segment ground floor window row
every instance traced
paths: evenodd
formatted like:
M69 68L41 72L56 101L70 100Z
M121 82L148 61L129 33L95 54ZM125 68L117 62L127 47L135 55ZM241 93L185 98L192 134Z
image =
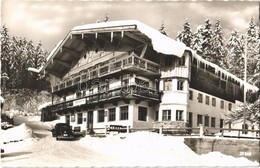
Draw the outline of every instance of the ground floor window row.
M171 121L172 119L172 110L168 109L164 110L162 110L162 121ZM175 121L183 121L184 110L176 110ZM155 120L156 118L158 121L158 114L156 114ZM159 112L155 112L157 113Z
M211 104L210 101L210 97L209 95L205 95L205 103L206 105L210 105L210 104L214 107L216 107L216 98L214 97L211 98ZM202 93L198 93L197 98L197 99L199 103L203 103L204 97ZM189 90L189 100L193 100L194 98L194 94L192 90ZM220 100L220 108L223 109L224 109L225 105L225 101L224 100ZM227 101L228 105L228 110L231 111L232 109L232 103L228 102Z
M105 117L107 117L107 121L116 121L117 118L116 107L112 107L112 108L105 109L101 109L97 110L97 122L101 123L104 122L105 122ZM119 120L128 120L129 118L129 106L120 106L119 109ZM148 109L147 107L139 106L138 107L138 120L141 121L147 121ZM77 124L82 124L84 119L85 122L87 118L83 118L83 113L81 112L78 113L74 114L71 115L70 120L71 123L77 122ZM67 115L67 123L69 120L69 115Z
M216 127L216 119L215 117L211 117L207 115L205 115L197 114L197 126L201 125L200 124L206 127Z
M82 124L84 120L84 122L86 122L86 118L83 118L83 113L76 113L78 114L66 115L66 122L68 123L73 122L71 123L77 122L77 124Z

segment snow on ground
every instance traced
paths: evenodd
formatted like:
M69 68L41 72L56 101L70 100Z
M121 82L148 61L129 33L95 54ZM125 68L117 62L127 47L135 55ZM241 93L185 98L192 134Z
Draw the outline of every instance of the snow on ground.
M237 158L230 156L225 155L219 152L213 152L203 155L199 155L192 151L189 147L184 144L184 137L168 136L163 136L156 133L146 132L137 132L135 133L125 134L111 135L105 138L95 138L87 136L80 140L81 145L89 148L89 147L99 152L114 156L120 160L119 165L124 166L256 166L260 165L256 162L252 162L245 158Z
M159 134L146 131L142 132L114 134L107 135L107 137L95 137L87 136L79 140L71 141L57 141L51 136L50 132L41 138L36 138L34 131L27 124L23 124L7 130L1 130L1 140L4 142L8 141L9 143L2 144L1 147L5 149L4 158L2 158L4 166L30 165L35 167L40 166L77 166L81 167L104 166L119 166L123 167L136 166L171 166L248 166L259 166L259 163L250 161L244 157L238 158L225 155L219 152L212 152L207 154L199 155L192 151L189 147L184 144L184 137L170 136L164 136ZM37 130L42 125L45 130L46 124L53 124L59 121L44 123L30 120L29 122L34 122L33 126L37 126Z

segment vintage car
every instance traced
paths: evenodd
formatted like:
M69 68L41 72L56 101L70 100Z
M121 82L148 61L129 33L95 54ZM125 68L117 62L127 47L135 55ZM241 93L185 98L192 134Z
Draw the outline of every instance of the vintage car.
M75 138L75 137L71 128L69 124L65 123L57 123L54 128L53 130L52 128L52 136L57 138L55 139L57 140L71 140Z

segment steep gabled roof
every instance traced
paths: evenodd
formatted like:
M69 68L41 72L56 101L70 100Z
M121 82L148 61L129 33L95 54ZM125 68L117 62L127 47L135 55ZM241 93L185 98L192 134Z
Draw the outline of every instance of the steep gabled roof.
M160 53L170 55L174 55L180 57L182 56L186 48L185 44L176 41L164 35L158 31L138 21L134 20L126 20L120 21L105 22L90 24L79 26L73 27L67 35L54 49L49 56L46 63L39 72L46 72L54 75L58 77L62 77L80 60L81 56L85 54L87 46L91 45L92 41L96 40L100 34L104 37L112 42L116 35L118 36L115 38L123 38L126 36L132 39L137 43L137 42L145 44L151 44L154 50Z

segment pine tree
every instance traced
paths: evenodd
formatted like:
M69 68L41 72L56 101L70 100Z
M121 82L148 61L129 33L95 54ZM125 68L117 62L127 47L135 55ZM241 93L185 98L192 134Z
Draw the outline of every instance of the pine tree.
M232 31L230 38L229 38L226 46L227 48L228 66L229 64L228 70L233 74L242 79L244 75L243 70L244 72L244 61L243 57L244 47L243 45L244 37L239 35L237 31Z
M216 64L225 69L227 69L228 64L227 66L226 52L225 48L223 35L222 30L222 28L220 24L220 20L218 18L215 25L215 28L212 41L212 63Z
M10 38L8 33L8 29L4 25L1 30L1 75L4 74L6 74L8 76L10 69L11 60L10 53ZM7 82L6 79L1 80L3 88L4 90L8 85L5 83Z
M209 19L206 19L204 29L203 27L202 38L202 53L203 51L202 57L211 62L213 61L213 54L212 50L213 46L213 40L212 40L213 38L212 25Z
M29 72L28 69L29 67L40 68L44 64L47 53L42 47L42 42L38 43L35 47L32 41L27 41L25 38L13 36L14 37L9 37L7 27L6 29L5 25L1 31L1 40L2 44L1 47L2 51L1 56L1 61L2 65L1 73L6 73L9 79L5 81L3 80L7 89L23 89L25 88L42 90L40 89L48 89L49 84L47 83L45 79L38 80L37 74Z
M186 46L191 47L192 40L193 36L191 30L190 25L188 21L188 19L186 19L184 25L184 30L182 30L182 32L177 35L176 40L179 41L183 42Z
M191 44L191 48L195 51L196 51L197 54L201 55L203 53L202 44L202 36L203 28L202 26L198 26L195 32L194 33L193 38Z
M257 60L259 57L259 53L260 51L258 45L259 47L258 40L258 32L256 24L254 19L252 17L249 23L249 27L247 29L246 38L247 46L246 50L247 62L247 74L249 77L257 73Z
M251 50L253 55L252 56L254 57L251 59L255 61L252 61L255 67L253 74L250 74L248 78L248 82L249 82L255 85L260 88L260 31L258 26L258 31L257 40L256 38L255 44L253 44L247 48L253 49ZM256 48L251 48L251 46L253 46ZM249 71L248 73L250 73ZM250 41L251 43L251 40Z

